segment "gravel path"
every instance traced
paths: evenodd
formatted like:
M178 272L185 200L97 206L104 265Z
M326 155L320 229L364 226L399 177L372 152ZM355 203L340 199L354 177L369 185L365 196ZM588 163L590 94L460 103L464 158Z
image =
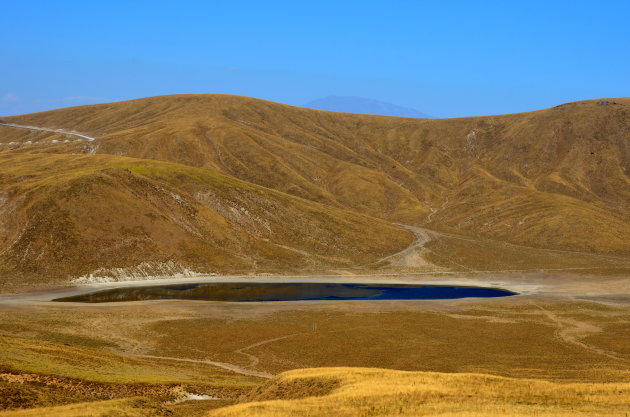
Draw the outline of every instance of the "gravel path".
M96 138L82 134L61 129L57 129L38 127L33 126L21 125L10 123L1 123L0 121L0 126L4 126L7 127L24 129L47 132L56 133L78 137L82 138L88 141L92 141Z

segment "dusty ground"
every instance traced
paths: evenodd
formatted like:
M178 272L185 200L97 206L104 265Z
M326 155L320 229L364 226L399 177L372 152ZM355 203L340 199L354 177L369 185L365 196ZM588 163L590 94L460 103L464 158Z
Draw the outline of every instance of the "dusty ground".
M354 277L283 277L282 280L443 283L493 286L520 292L518 296L495 299L469 299L457 300L231 303L183 301L162 301L94 304L54 303L51 298L113 286L132 285L155 285L157 281L68 287L0 297L0 368L5 368L0 385L33 389L34 384L16 380L53 375L71 380L70 386L90 381L104 384L100 391L112 393L96 399L144 395L137 383L153 387L147 396L173 412L189 415L234 402L248 390L280 372L298 368L346 366L455 373L470 372L520 378L532 378L562 382L630 382L630 280L623 276L578 276L566 273L517 274L394 275ZM171 404L178 389L217 396L223 399ZM68 386L53 384L28 406L50 405ZM92 396L77 390L67 402L94 400ZM243 280L243 277L207 277L210 281ZM123 393L107 385L122 383L127 387ZM279 277L248 277L249 280L268 281ZM80 353L85 360L74 360Z

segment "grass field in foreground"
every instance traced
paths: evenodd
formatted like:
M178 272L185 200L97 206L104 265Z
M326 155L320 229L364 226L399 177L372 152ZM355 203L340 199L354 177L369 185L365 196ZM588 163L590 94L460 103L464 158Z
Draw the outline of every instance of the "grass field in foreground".
M447 415L564 415L615 415L619 395L626 402L630 380L630 311L623 296L590 296L590 300L567 297L521 296L487 300L380 302L231 303L165 301L92 305L38 303L0 306L0 411L0 416L146 416L199 417L213 410L238 404L243 416L255 409L244 402L282 400L257 408L263 416L284 413L288 415L343 415L330 412L332 402L347 408L357 407L356 415L433 415L441 410ZM246 370L282 375L268 382L212 366L207 361L222 362ZM593 276L590 285L572 287L577 293L603 287L607 281ZM186 393L211 395L221 400L172 402L187 397ZM308 369L316 368L345 369L340 375L315 375ZM369 390L370 383L385 387L375 395ZM364 393L335 397L356 388ZM217 415L234 415L234 409L228 407ZM569 283L559 279L558 287Z
M540 415L549 416L626 416L630 399L630 383L594 384L590 383L562 384L530 379L515 379L477 374L448 374L425 372L410 372L363 368L321 368L289 371L270 381L258 391L258 401L240 404L209 412L208 417L241 417L252 416L263 417L296 416L310 417L323 416L433 416L438 415L442 417L457 416L463 417ZM322 387L326 385L333 387L327 395L309 396L308 386ZM276 399L291 397L292 391L302 398Z
M236 399L260 384L261 379L240 375L205 363L184 363L174 360L164 360L156 358L135 358L111 352L94 342L95 347L80 345L75 343L88 344L88 340L68 339L63 343L0 335L0 415L49 416L171 416L191 417L211 408L233 403ZM189 404L178 402L186 399L189 394L208 395L222 399L218 401L201 401L191 409Z
M167 416L168 414L144 398L132 398L130 399L114 400L73 404L54 407L41 408L26 410L18 410L0 413L4 417L38 417L42 416L59 417L88 417L96 416L103 417L107 416L126 417L148 417Z

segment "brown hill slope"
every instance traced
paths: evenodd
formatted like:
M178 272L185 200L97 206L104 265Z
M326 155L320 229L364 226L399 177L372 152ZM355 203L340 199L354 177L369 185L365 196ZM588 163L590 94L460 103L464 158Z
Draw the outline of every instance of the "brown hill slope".
M5 285L45 280L52 281L89 274L114 276L188 273L192 271L207 272L292 271L356 265L372 262L383 254L396 252L411 243L412 237L409 232L384 221L302 199L209 171L170 163L106 155L81 155L2 152L0 157L0 283Z
M210 411L206 417L273 417L295 415L310 417L331 416L368 416L381 417L402 416L406 417L436 415L453 417L458 416L476 417L525 416L537 415L551 417L620 415L627 408L629 383L607 384L580 383L560 384L538 379L518 379L471 373L404 372L395 370L368 368L343 368L339 367L296 370L280 374L257 390L257 396L253 395L251 401Z
M170 161L219 172L333 207L341 207L393 221L538 247L595 252L630 253L630 178L630 99L611 99L571 103L536 112L499 116L438 120L425 120L353 115L304 109L249 98L218 95L193 95L160 97L60 110L8 118L11 122L48 127L62 127L99 137L93 142L34 147L46 152L94 152ZM25 140L27 133L15 129L5 136L4 142Z

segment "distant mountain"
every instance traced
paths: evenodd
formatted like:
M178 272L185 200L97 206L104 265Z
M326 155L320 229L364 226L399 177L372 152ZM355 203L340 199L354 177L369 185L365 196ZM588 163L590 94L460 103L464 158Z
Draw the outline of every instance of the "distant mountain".
M376 100L359 97L330 96L323 98L317 99L306 104L304 107L313 109L362 114L379 115L418 118L432 118L412 108L406 108L389 103Z

